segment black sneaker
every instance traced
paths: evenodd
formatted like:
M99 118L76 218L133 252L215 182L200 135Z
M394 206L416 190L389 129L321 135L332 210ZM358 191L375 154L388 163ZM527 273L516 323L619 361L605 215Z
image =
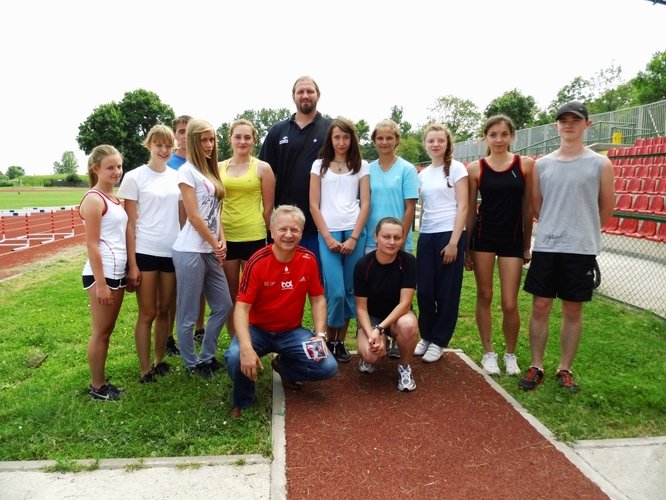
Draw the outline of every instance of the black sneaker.
M150 383L156 383L157 381L156 373L151 369L149 372L142 376L140 376L139 382L143 384Z
M400 358L400 351L398 347L397 343L395 339L391 339L391 343L390 348L388 352L388 356L391 358L398 359Z
M93 398L91 399L106 401L115 401L119 400L121 396L121 392L114 385L113 388L108 384L104 385L98 389L96 389L89 383L88 389L89 395Z
M203 329L196 329L194 332L194 339L197 344L201 345L201 342L202 344L205 333L205 329L201 328Z
M170 356L179 356L180 352L175 340L173 336L169 336L167 340L166 349L166 354Z
M351 355L343 342L339 340L334 347L334 352L333 350L334 355L338 361L343 362L349 362L351 359Z
M534 390L537 386L543 382L544 374L543 370L533 366L531 366L528 370L526 374L518 383L519 387L525 391Z
M220 370L225 366L214 357L207 363L207 364L213 372L216 372Z
M153 366L152 371L156 374L162 376L163 376L167 375L170 371L170 365L164 361Z
M209 363L199 362L195 367L190 370L190 374L197 375L205 379L209 379L213 377L215 373L211 368Z
M571 372L567 370L560 370L557 372L557 376L558 382L560 387L565 389L573 393L576 393L580 391L580 389L574 381L573 376Z

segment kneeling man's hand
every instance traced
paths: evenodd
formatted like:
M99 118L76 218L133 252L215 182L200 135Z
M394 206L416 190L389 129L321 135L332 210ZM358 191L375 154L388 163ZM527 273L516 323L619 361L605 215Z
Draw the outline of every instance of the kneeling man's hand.
M253 349L244 352L241 350L240 362L241 366L241 370L244 375L251 380L256 382L258 375L258 369L263 371L263 366L259 357Z

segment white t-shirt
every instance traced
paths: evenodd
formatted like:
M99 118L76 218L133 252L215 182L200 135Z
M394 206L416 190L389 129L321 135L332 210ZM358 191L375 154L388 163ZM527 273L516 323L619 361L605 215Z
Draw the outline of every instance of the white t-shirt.
M320 210L329 231L341 231L350 230L355 227L360 211L360 178L370 175L368 164L365 160L361 160L361 167L358 173L354 174L350 172L339 174L329 168L321 178L321 160L319 159L312 164L311 173L320 177L321 181L320 204Z
M177 180L177 171L167 167L163 172L156 172L146 164L127 173L124 177L118 192L118 197L136 202L138 215L136 222L135 244L137 253L161 257L171 257L173 244L180 230L178 214L178 203L181 196Z
M469 176L466 167L460 161L452 160L449 172L449 183L452 187L448 187L443 165L438 167L428 166L419 173L420 195L422 199L423 217L420 232L428 234L452 231L454 227L457 210L457 205L455 191L455 183L462 178Z
M198 170L191 163L186 162L177 171L178 184L185 184L194 188L199 212L211 233L215 235L215 239L219 240L219 232L221 212L221 202L215 195L214 185ZM173 250L184 252L212 253L213 249L208 242L203 239L188 220L179 233L173 246Z

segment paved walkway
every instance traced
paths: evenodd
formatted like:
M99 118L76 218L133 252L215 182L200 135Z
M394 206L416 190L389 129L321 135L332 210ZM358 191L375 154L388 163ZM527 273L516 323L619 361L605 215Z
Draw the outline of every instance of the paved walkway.
M102 460L98 471L75 473L45 473L41 468L54 462L0 462L0 500L34 499L92 499L98 500L137 499L207 499L218 498L279 500L286 498L287 484L286 473L284 394L278 377L274 376L273 437L274 460L259 456L203 457L189 457L156 459ZM578 442L570 446L555 440L549 430L528 413L492 379L484 375L489 385L511 404L539 433L559 450L611 499L654 500L663 498L666 490L666 437ZM464 354L457 353L471 369L481 373L479 368Z

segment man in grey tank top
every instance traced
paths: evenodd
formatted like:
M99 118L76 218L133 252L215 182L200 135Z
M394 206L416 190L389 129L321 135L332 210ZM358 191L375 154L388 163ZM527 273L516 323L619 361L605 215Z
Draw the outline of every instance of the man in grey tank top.
M560 333L561 354L557 375L559 386L571 392L577 392L579 388L573 379L572 366L582 332L583 303L591 300L594 283L594 271L595 259L600 250L601 228L612 215L615 199L612 164L609 159L586 148L583 139L584 132L591 124L586 107L580 102L572 101L560 107L557 113L557 128L560 139L560 148L536 161L536 175L533 184L533 206L535 215L538 220L531 262L523 289L534 296L529 328L530 338L531 365L527 373L518 383L523 390L534 390L544 379L543 359L548 337L549 317L555 297L561 299L562 321Z

